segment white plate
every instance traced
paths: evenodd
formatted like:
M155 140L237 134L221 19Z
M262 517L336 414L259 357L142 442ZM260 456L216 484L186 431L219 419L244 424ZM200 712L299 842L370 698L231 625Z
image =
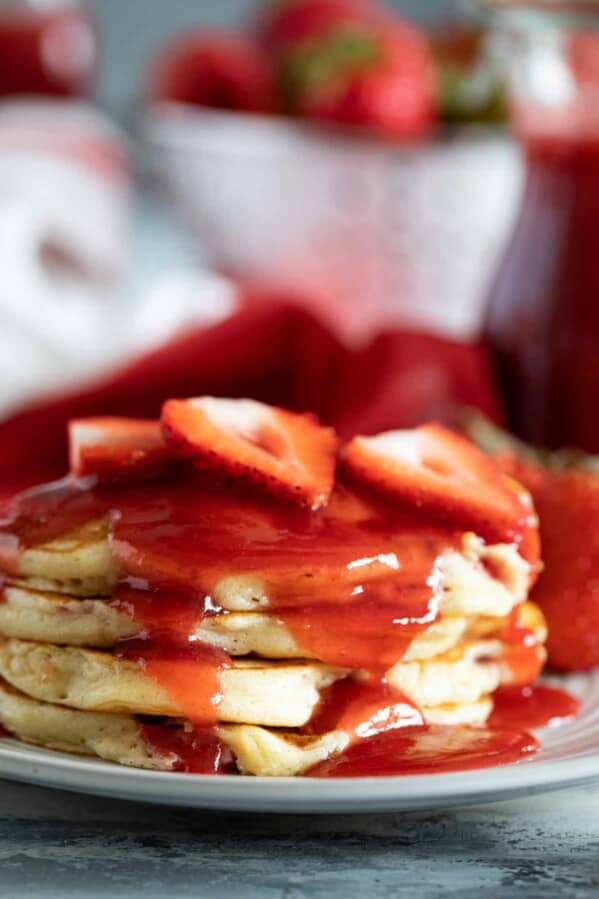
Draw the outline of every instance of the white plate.
M0 776L21 781L96 795L173 805L249 812L322 813L387 811L436 808L498 800L567 787L599 779L599 674L569 679L564 685L582 698L581 714L574 723L537 731L544 748L529 761L500 767L437 775L323 780L306 778L258 778L234 776L206 776L145 771L31 747L8 738L0 739Z

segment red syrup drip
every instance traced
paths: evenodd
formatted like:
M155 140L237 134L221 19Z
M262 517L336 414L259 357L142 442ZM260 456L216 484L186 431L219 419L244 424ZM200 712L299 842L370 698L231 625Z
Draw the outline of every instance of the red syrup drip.
M166 760L170 765L171 770L188 773L205 774L214 774L233 773L234 765L229 753L215 734L213 729L196 727L188 731L180 726L161 724L141 723L140 728L141 736L150 752Z
M304 732L310 734L321 734L334 730L341 730L348 734L351 740L362 739L403 727L422 726L424 722L422 714L415 704L402 693L394 688L383 678L356 679L350 676L336 682L321 692L321 700L309 723L304 727Z
M179 590L153 590L139 588L127 583L122 583L117 586L109 605L129 615L139 626L138 642L148 640L185 644L193 639L196 630L206 614L206 601L193 593Z
M512 611L502 631L501 638L503 643L502 662L510 669L512 685L530 684L541 672L545 658L543 650L534 632L519 623L519 609L517 605Z
M123 641L119 646L117 654L124 658L136 661L145 672L165 689L182 715L195 723L206 725L215 724L218 719L218 708L223 698L220 677L221 673L229 664L228 655L199 642L184 645L163 640L150 640Z
M436 620L431 591L426 588L403 588L388 582L362 586L359 593L340 608L338 603L314 602L291 609L282 609L275 603L277 615L285 624L294 637L296 643L312 656L332 665L366 669L371 672L385 671L402 658L414 638Z
M205 603L196 596L171 590L154 591L142 590L123 584L117 590L111 605L128 613L141 627L141 636L119 642L115 652L124 658L136 661L148 675L163 687L184 716L194 723L208 726L216 724L222 693L220 678L222 671L230 665L230 658L222 651L194 639L195 630L205 614Z

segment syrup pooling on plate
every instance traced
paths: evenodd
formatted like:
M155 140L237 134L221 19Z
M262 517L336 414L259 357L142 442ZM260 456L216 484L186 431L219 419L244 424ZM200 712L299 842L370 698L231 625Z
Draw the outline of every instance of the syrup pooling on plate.
M336 757L320 763L306 772L306 776L327 778L336 777L355 777L436 774L493 766L521 761L534 754L539 748L538 741L526 732L515 730L495 730L484 727L454 726L422 726L397 729L351 744L345 752Z
M401 694L391 689L385 695L385 688L372 684L355 682L348 679L333 686L314 720L316 732L336 726L352 731L357 720L367 721L370 712L370 731L366 724L360 739L353 739L342 755L318 764L305 773L308 777L354 777L446 773L523 761L535 754L541 748L538 740L528 733L528 729L564 722L576 716L579 706L578 700L562 690L544 685L530 685L501 688L494 693L494 710L484 727L426 725L417 721L417 710L408 699L402 710ZM383 714L377 718L376 703L368 707L369 693L373 698L378 689L388 704L382 704ZM384 726L377 733L377 724ZM388 712L385 728L385 708ZM413 711L410 719L410 705Z
M489 726L497 728L505 727L529 729L558 723L574 718L578 713L580 704L578 700L563 690L542 684L529 684L524 685L503 687L494 693L494 706L489 721Z

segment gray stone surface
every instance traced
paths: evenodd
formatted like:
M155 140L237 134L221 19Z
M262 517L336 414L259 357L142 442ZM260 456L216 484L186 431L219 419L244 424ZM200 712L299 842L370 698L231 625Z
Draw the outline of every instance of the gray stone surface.
M354 816L251 816L195 812L96 799L0 781L0 896L12 899L117 897L229 899L328 899L401 897L474 899L480 896L583 899L599 896L599 788L573 790L545 796L444 812Z

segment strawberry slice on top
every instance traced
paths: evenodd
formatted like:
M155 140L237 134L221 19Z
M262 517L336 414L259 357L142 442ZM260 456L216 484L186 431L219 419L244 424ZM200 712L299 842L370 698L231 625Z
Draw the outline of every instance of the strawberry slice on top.
M113 417L96 417L72 420L68 424L70 469L74 476L96 475L101 482L134 480L155 477L164 473L178 461L176 455L165 445L159 421Z
M520 540L532 513L526 492L503 475L496 463L465 438L437 424L429 424L413 429L387 432L371 437L354 437L343 450L344 467L352 479L396 500L469 529L490 540Z
M321 425L314 415L295 413L248 399L222 399L207 396L193 399L170 399L163 405L161 421L166 442L178 453L193 460L196 467L213 473L224 479L238 481L313 510L325 505L333 488L338 439L334 431Z

